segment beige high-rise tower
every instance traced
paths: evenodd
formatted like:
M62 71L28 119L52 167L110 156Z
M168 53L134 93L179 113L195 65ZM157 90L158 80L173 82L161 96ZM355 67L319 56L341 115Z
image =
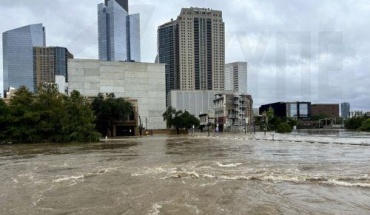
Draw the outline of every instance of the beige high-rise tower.
M183 8L177 19L163 25L158 28L158 58L160 63L166 63L166 83L171 83L168 90L172 90L173 86L178 86L178 90L224 90L225 52L225 28L221 11L201 8ZM178 84L171 82L178 81ZM170 78L174 76L179 78Z

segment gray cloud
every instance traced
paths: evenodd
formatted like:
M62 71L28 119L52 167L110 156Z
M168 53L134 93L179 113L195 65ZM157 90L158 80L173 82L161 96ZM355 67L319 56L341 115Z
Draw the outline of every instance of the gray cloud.
M216 1L212 0L199 1L193 0L140 0L130 1L130 13L141 13L142 57L144 61L153 62L156 55L156 37L157 27L173 18L177 17L182 7L202 7L222 10L226 28L226 62L247 61L249 76L248 88L254 99L256 107L264 103L280 101L289 101L304 100L319 103L338 103L346 101L350 102L353 109L364 110L370 110L370 99L368 93L370 89L369 67L370 53L370 30L367 26L370 18L370 4L365 0L354 1L350 0L326 0L322 1L286 0L273 1L245 0ZM47 45L65 46L78 58L97 58L97 25L96 6L104 0L32 0L2 0L0 4L3 20L0 27L2 32L25 25L35 23L42 23L46 26L47 36ZM2 51L0 57L0 70L2 74ZM2 76L0 80L2 89Z

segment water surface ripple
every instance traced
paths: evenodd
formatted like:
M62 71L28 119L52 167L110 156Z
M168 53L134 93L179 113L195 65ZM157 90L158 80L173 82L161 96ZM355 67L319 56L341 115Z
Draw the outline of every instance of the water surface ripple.
M58 145L54 144L22 145L5 145L0 147L0 214L139 214L150 215L173 214L179 215L186 214L336 214L370 214L370 142L367 135L334 136L322 134L317 135L295 134L284 135L272 134L257 134L223 135L207 137L205 133L178 137L149 137L89 144Z

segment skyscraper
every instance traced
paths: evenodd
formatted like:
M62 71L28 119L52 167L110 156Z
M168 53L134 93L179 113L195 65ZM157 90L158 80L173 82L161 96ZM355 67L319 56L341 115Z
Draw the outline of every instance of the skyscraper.
M225 29L221 11L201 8L183 8L177 19L158 27L158 52L159 62L167 64L166 73L166 79L167 91L172 89L187 90L224 90L225 48Z
M140 46L140 18L139 14L128 15L128 0L105 0L105 3L98 4L98 29L99 51L99 59L106 61L141 61Z
M64 47L34 47L34 79L35 87L34 91L37 91L37 87L46 82L49 83L55 83L55 76L64 76L65 79L64 82L68 82L68 59L73 59L73 55Z
M29 90L33 91L35 89L34 72L33 49L34 46L45 46L45 30L42 24L32 24L34 25L29 25L8 31L3 33L3 70L4 90L7 91L9 87L19 88L21 86L26 86Z
M341 116L343 120L345 120L349 118L350 118L350 103L344 102L345 103L341 103Z
M178 32L179 34L177 22L171 21L171 22L163 25L159 27L158 32L158 53L160 53L157 58L158 58L158 62L164 63L166 64L165 68L166 90L166 96L172 90L180 90L180 81L179 58L179 37Z
M116 1L128 14L129 10L128 5L128 0L116 0ZM110 0L105 0L105 5L108 5L108 1Z
M225 90L229 90L238 92L242 94L247 92L247 62L233 62L235 63L230 63L225 65Z

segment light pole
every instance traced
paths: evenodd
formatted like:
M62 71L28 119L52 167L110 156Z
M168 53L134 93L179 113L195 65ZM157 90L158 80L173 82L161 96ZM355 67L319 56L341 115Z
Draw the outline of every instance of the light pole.
M142 124L140 115L138 116L139 120L139 132L141 138L142 135L143 125Z
M210 135L210 127L209 116L209 112L207 116L208 120L207 124L208 132L208 138Z

